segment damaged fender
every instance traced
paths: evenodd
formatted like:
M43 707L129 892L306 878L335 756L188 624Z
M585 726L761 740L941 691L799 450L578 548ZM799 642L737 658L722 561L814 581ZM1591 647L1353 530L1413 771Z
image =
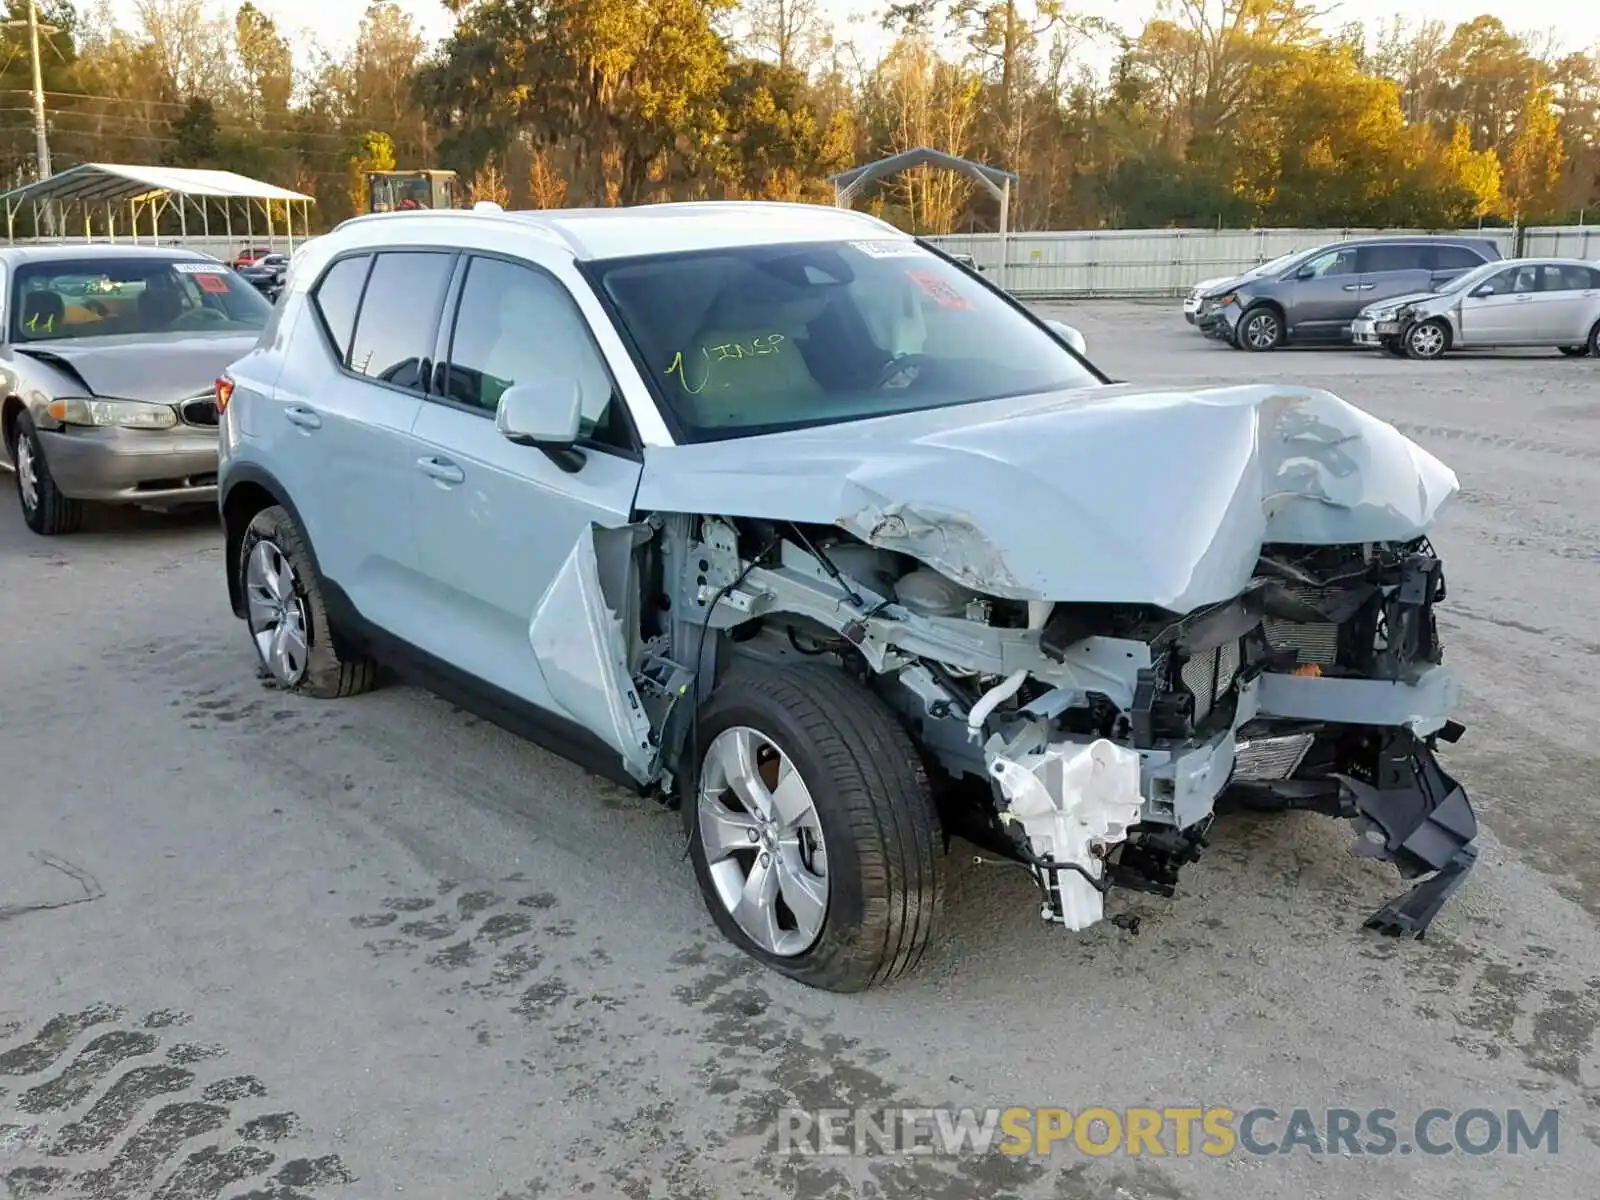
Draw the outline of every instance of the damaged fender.
M623 622L632 551L638 540L649 533L643 525L608 529L591 524L585 529L533 612L528 638L553 703L577 724L590 730L618 752L629 775L645 785L656 775L658 751L650 720L633 680Z

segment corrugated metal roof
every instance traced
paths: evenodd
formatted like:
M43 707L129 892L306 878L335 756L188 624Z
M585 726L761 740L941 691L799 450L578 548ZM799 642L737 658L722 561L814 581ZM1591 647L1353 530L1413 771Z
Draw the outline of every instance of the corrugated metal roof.
M14 204L40 202L68 203L81 202L118 202L144 198L159 193L171 193L197 199L240 199L270 201L315 201L312 197L228 171L186 168L95 163L83 163L44 179L0 195L0 200Z

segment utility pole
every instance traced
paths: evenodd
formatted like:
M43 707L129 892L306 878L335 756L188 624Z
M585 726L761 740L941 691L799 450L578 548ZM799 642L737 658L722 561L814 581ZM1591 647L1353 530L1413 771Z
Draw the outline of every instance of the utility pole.
M26 0L28 8L28 24L32 65L33 103L38 177L42 179L50 178L52 172L47 133L45 100L39 39L39 29L37 0Z

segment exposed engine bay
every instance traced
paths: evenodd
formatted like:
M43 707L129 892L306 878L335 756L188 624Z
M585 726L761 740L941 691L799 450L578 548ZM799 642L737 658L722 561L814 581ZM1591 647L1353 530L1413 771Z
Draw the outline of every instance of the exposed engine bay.
M1116 888L1172 896L1182 868L1202 852L1218 801L1225 792L1254 807L1312 810L1354 823L1355 855L1390 860L1414 886L1366 921L1381 933L1420 936L1474 864L1476 821L1466 795L1433 757L1437 741L1455 742L1463 728L1448 719L1458 688L1444 668L1433 606L1446 595L1442 568L1428 541L1328 546L1265 545L1248 586L1231 599L1179 614L1154 606L1002 599L837 527L745 518L659 514L622 529L591 528L534 616L530 634L555 699L590 728L606 731L638 785L668 792L691 754L696 703L741 656L769 662L829 659L873 689L899 713L935 778L943 828L1029 870L1039 887L1042 917L1077 931L1106 918L1106 894ZM588 629L574 631L573 612L586 613Z

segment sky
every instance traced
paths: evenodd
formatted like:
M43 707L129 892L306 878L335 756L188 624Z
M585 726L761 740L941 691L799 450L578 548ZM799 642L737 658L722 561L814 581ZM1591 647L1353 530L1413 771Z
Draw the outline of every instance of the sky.
M1600 46L1600 5L1569 0L1408 0L1402 9L1413 24L1436 19L1451 25L1484 13L1498 16L1514 31L1544 34L1554 30L1559 47L1569 51ZM257 6L275 18L281 30L294 36L309 33L329 49L344 49L354 41L367 0L255 0ZM845 35L855 39L867 55L880 51L888 39L872 14L882 6L874 0L820 0L824 10ZM1068 9L1100 15L1134 30L1158 8L1158 0L1067 0ZM1393 0L1348 0L1330 6L1326 27L1359 20L1373 26L1397 11ZM431 39L447 35L451 20L439 0L397 0L415 19L420 30ZM131 14L135 0L114 0L119 9Z

